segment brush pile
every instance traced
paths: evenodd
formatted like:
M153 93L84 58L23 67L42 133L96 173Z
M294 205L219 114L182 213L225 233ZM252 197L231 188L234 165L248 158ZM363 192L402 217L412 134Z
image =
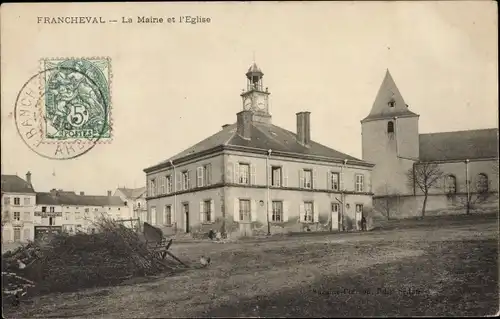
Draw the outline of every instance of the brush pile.
M74 235L56 234L46 242L33 242L19 248L12 252L8 252L3 255L2 265L3 294L10 294L18 288L31 295L58 292L74 291L78 289L119 284L124 280L132 277L159 274L163 272L172 273L179 267L175 262L155 258L138 233L114 221L104 219L98 222L97 232L92 234L81 233Z

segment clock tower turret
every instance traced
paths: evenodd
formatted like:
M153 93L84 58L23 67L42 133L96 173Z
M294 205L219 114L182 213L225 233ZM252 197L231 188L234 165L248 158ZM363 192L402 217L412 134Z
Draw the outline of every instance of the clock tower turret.
M263 88L263 76L264 74L254 62L250 67L246 73L247 83L247 88L241 94L243 105L243 110L248 110L253 112L253 120L257 122L270 123L271 121L271 116L269 112L269 95L268 88Z

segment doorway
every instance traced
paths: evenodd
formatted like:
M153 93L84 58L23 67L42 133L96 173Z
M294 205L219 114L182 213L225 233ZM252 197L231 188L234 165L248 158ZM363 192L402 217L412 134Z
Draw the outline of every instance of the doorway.
M338 231L339 229L339 225L341 222L340 208L340 204L338 203L332 203L331 208L331 222L332 220L331 229L333 231Z
M189 205L188 203L184 203L183 206L184 217L185 225L185 232L188 233L190 232L189 221Z

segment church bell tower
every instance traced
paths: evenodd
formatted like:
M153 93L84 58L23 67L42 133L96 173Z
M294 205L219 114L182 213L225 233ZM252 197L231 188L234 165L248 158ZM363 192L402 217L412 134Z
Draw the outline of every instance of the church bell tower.
M243 110L247 110L252 112L253 121L265 123L271 124L271 115L269 112L269 96L270 94L267 87L264 90L263 81L263 76L264 74L254 62L250 67L246 73L247 83L246 89L241 93Z
M362 131L362 159L376 165L372 172L372 188L376 196L412 194L412 189L408 187L407 172L419 158L419 136L418 125L419 115L410 110L397 87L388 69L387 70L369 114L361 121Z

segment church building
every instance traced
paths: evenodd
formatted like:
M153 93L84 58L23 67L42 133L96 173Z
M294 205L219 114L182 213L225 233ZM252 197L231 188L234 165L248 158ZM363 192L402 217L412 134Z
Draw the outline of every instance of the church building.
M361 122L362 130L362 159L376 165L372 172L372 187L374 194L374 207L377 212L390 218L420 216L424 199L423 193L408 176L412 171L415 175L415 165L422 165L426 163L437 163L442 175L429 191L426 207L429 214L442 214L461 213L468 209L478 211L498 210L498 128L419 134L419 115L411 111L397 87L388 69L370 112Z
M166 232L205 232L209 229L246 236L258 233L272 233L292 231L312 231L348 229L359 229L363 214L369 217L372 205L371 171L374 165L312 141L311 135L311 112L300 112L296 114L297 125L295 133L275 125L269 110L270 91L263 86L263 73L254 62L246 74L247 87L242 94L241 111L236 114L236 123L222 126L221 130L182 152L153 166L146 168L148 221L162 228Z

